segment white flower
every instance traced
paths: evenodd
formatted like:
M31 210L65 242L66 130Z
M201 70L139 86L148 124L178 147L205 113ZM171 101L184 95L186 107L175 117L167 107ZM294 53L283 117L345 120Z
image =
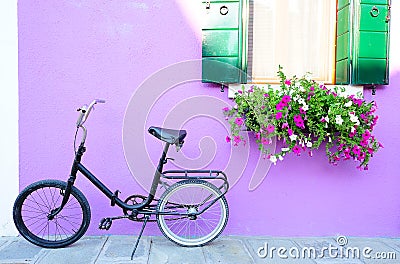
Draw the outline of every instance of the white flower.
M351 127L351 133L354 133L356 130L354 127Z
M276 156L272 155L271 155L269 160L274 163L275 166L277 161L277 160Z
M293 134L290 136L288 137L292 140L290 141L295 141L297 139L297 135Z
M359 121L358 117L353 114L349 113L350 117L350 120L358 125L359 125Z
M331 137L328 138L329 143L333 142L332 141Z
M278 158L281 162L283 159L284 158L280 155L279 154Z
M307 111L309 108L307 104L303 104L302 109L305 111Z
M305 92L305 91L304 87L300 86L299 89L300 92Z
M329 123L329 117L327 116L325 117L324 118L327 123Z
M234 109L238 109L238 105L234 105Z
M342 119L341 115L336 115L335 122L336 120L336 124L341 125L343 123L343 119Z
M301 104L304 105L305 103L304 99L302 98L301 98L297 101Z
M289 151L291 149L287 148L281 148L282 151L285 152Z
M307 142L306 146L309 148L311 148L313 144L311 143L313 142L308 141L310 142Z
M352 105L352 101L349 101L343 105L346 107L350 107Z

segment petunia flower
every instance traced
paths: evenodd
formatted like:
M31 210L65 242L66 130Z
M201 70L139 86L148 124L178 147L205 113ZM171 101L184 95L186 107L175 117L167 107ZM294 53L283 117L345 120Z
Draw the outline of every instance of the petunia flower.
M230 110L229 109L228 107L224 107L222 110L226 112Z
M289 86L291 85L291 80L290 79L286 79L284 83Z
M275 129L275 128L272 124L268 124L267 129L268 133L273 133Z
M226 142L229 143L230 143L231 139L229 136L226 136Z
M241 126L243 123L243 118L236 118L235 120L235 124L238 124L236 125Z
M241 140L240 136L234 136L234 141L236 146L239 145L237 144L241 142Z
M285 95L283 96L281 101L286 104L290 102L291 98L289 95Z
M281 119L283 114L281 113L283 112L277 112L275 116L276 120L277 120Z
M292 150L295 154L300 155L301 151L301 148L297 145L295 145Z

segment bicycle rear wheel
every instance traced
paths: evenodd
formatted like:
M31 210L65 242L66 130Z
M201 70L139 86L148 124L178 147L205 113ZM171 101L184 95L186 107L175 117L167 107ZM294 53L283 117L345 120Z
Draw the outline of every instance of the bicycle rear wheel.
M222 232L227 224L229 213L227 201L224 196L217 199L222 193L217 187L208 182L201 180L185 180L172 185L161 197L157 206L157 211L164 213L171 213L171 215L165 214L158 214L157 219L158 225L163 234L171 241L181 246L201 246L210 242L219 236ZM200 212L209 205L211 206L200 214L195 216L189 214Z
M72 187L71 194L68 201L60 213L57 214L53 219L49 219L48 216L52 210L59 207L63 199L67 183L56 180L44 180L32 184L27 187L20 193L15 202L13 212L14 222L18 230L23 237L32 243L39 246L49 248L58 248L67 246L75 242L84 235L89 225L91 216L89 204L84 196L76 187Z

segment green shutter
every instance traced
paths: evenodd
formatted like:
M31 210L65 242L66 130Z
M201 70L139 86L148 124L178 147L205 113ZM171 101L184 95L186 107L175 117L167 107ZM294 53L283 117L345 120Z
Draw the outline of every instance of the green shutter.
M389 48L389 25L390 15L389 11L390 5L389 0L338 0L337 27L336 68L336 84L343 84L365 85L372 84L388 84L388 66L389 58L388 54Z
M213 1L203 1L204 15L204 25L202 31L202 78L203 82L226 83L245 83L247 79L246 71L247 67L246 55L247 53L247 17L242 15L246 7L248 0L217 0Z

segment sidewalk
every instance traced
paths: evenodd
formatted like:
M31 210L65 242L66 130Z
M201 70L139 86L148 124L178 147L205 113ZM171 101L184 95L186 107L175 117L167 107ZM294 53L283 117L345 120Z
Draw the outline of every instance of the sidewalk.
M179 247L163 237L156 237L150 236L142 237L133 261L129 261L136 237L132 236L113 236L87 236L67 248L59 249L44 249L31 244L19 237L0 237L0 263L57 263L61 264L102 263L149 263L153 264L170 263L236 263L240 264L255 263L294 263L299 264L308 263L313 264L354 263L381 264L400 263L400 240L388 238L364 238L348 237L347 246L342 248L338 244L335 237L307 238L284 238L262 237L224 236L218 238L213 242L203 247L193 248ZM265 250L258 248L267 246L268 255L264 258L259 257L257 253L265 254ZM361 258L353 257L353 252L356 248L360 249ZM340 249L344 252L351 252L345 257L340 258ZM328 247L338 247L329 255ZM303 250L306 257L300 256ZM296 254L301 257L295 259ZM316 250L313 255L312 249ZM342 257L347 255L343 252ZM281 257L278 255L280 249ZM310 252L311 257L307 257ZM336 253L339 257L334 257Z

